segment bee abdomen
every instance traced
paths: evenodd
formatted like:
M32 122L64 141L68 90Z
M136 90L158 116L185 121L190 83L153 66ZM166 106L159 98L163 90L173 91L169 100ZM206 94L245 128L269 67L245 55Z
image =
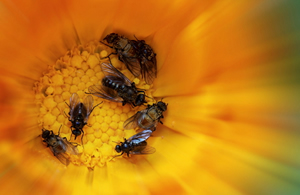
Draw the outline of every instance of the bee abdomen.
M124 89L124 85L119 83L115 82L112 80L106 77L104 77L102 81L102 84L105 86L115 90Z

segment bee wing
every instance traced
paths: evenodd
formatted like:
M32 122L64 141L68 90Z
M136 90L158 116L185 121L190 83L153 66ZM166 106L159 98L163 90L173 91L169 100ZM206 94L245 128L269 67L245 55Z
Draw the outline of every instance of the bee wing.
M68 155L63 152L58 152L53 148L55 147L49 146L50 149L55 157L63 164L67 166L68 166L69 162L70 163Z
M146 147L137 147L132 151L129 153L136 155L140 155L151 154L155 152L156 150L155 148L147 145Z
M147 110L141 110L143 111L139 111L135 114L126 120L123 125L123 128L128 130L129 129L133 129L137 127L138 125L139 127L139 121L142 121L143 120L145 116L145 111Z
M80 99L77 93L73 93L70 98L70 119L73 119L74 117L74 111L76 106L80 103Z
M137 144L148 139L151 136L152 132L151 130L144 130L134 135L128 139L129 142L133 142L133 143Z
M64 153L60 153L56 155L55 155L58 160L65 165L68 166L70 162L69 157Z
M92 96L90 95L89 95L84 99L83 103L87 110L87 113L85 117L84 122L87 122L88 119L90 114L91 114L91 113L93 109L93 103L94 101Z
M124 100L120 97L119 97L116 91L107 87L100 85L93 85L88 88L88 89L90 93L98 97L112 101L117 102L121 102Z
M145 63L141 63L141 68L142 76L147 84L152 84L157 75L157 70L156 57L152 58L152 60L147 60L145 57L143 61Z
M118 78L122 81L126 83L125 84L129 86L131 85L131 81L121 72L112 65L113 64L102 63L101 66L102 71L103 71L106 76L113 76Z
M137 58L133 57L128 57L121 55L120 54L119 58L125 65L128 70L136 77L140 76L141 70L140 64Z
M69 142L66 138L67 137L65 137L61 138L61 139L65 145L66 147L66 152L73 155L78 155L78 151L77 146L78 144L73 142Z

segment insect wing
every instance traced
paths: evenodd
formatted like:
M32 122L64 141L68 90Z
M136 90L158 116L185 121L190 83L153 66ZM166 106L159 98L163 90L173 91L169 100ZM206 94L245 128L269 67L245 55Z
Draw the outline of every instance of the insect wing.
M152 132L151 130L144 130L134 135L128 139L128 141L133 143L136 144L141 143L139 142L145 141L151 136Z
M139 61L137 58L138 57L127 57L123 55L120 55L120 59L125 65L128 70L136 77L138 77L140 75L141 71L141 69Z
M126 83L125 84L129 86L131 85L131 81L122 73L111 64L103 63L101 65L102 72L103 71L106 76L113 76L119 78L121 82L122 81Z
M139 121L143 120L145 116L146 110L141 110L143 111L138 111L137 113L126 120L123 125L124 129L128 130L129 129L133 129L139 126L138 120Z
M146 147L137 147L132 151L129 153L136 155L142 155L151 154L155 152L156 150L155 148L147 145Z
M68 141L67 140L64 136L64 138L61 138L64 143L66 147L66 152L73 155L78 155L77 143L73 143Z
M93 85L88 88L88 89L90 93L98 97L112 101L117 102L122 102L123 100L122 98L118 96L118 93L114 90L104 86L100 85Z
M68 155L67 155L64 153L57 153L59 154L55 155L58 160L63 164L67 166L69 165L70 161Z
M58 146L49 146L50 149L54 156L62 163L67 166L69 163L68 155L63 151L60 144L56 145Z
M90 114L91 114L93 107L93 103L94 101L92 96L90 95L89 95L84 99L83 103L86 108L87 112L86 116L85 117L84 122L87 122Z
M142 75L145 80L146 83L148 84L152 84L155 78L156 78L157 72L156 58L155 57L150 61L145 58L144 61L144 63L141 63L141 67Z
M74 119L75 111L74 113L76 106L80 103L80 99L77 93L73 93L71 97L70 98L70 118L71 120Z

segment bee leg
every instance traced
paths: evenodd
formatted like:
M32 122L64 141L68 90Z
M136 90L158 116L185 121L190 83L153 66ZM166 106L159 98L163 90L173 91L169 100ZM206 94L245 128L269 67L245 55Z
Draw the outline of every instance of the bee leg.
M58 132L58 137L60 134L60 132L62 125L61 125Z
M108 161L110 161L116 157L123 155L124 152L123 152L119 155L114 156L111 160Z
M74 126L71 126L71 133L69 141L71 141L72 135L73 134L72 131L72 127ZM76 135L75 138L76 140Z
M99 42L113 49L113 47L101 41Z
M94 108L103 103L103 101L101 102L92 108L90 114L91 114L94 109Z
M83 145L83 141L84 131L81 129L80 131L82 132L81 143L82 147Z
M65 102L68 107L70 108L70 105L66 102Z
M64 114L65 114L68 119L69 117L64 110ZM70 120L69 119L69 121L70 121Z
M110 60L110 55L116 55L118 54L113 52L111 53L107 56L100 58L101 59L109 58L109 62Z

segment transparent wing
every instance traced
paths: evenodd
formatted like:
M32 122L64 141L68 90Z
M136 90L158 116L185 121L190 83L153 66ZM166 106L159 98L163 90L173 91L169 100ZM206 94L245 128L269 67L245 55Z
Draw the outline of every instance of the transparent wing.
M72 120L74 117L74 113L75 115L74 111L76 106L80 103L80 99L77 93L73 93L70 98L70 119Z
M73 155L78 155L78 151L77 146L79 144L71 142L67 141L68 140L64 137L63 139L62 137L62 140L66 146L66 152Z
M90 93L91 94L101 98L116 102L121 102L124 100L120 97L119 97L116 91L107 87L100 85L93 85L88 88L88 89Z
M103 63L101 64L101 68L103 72L106 76L112 76L117 77L126 84L126 85L131 86L131 81L122 73L111 64Z
M156 57L153 57L151 61L146 59L145 57L142 64L141 62L141 68L142 76L147 84L152 84L155 78L156 78L157 72Z
M90 95L89 95L84 99L83 103L87 110L87 113L85 117L84 122L87 122L90 114L91 114L91 113L93 109L93 103L94 101L92 96Z
M58 160L65 165L68 166L70 162L68 155L64 153L60 153L56 155L55 155Z
M138 122L144 119L146 110L141 110L143 111L138 111L137 113L126 120L123 125L124 129L133 129L139 126L139 123Z
M69 159L68 155L63 152L59 152L54 148L56 147L49 146L50 149L55 157L63 164L67 166L70 162Z
M144 130L134 135L128 139L128 141L133 143L136 144L141 143L139 142L145 141L151 136L152 132L151 130Z
M137 58L135 57L127 57L123 55L120 55L119 58L125 65L128 70L136 77L140 76L141 70L140 64Z
M147 145L146 147L137 147L132 151L129 153L136 155L142 155L151 154L155 152L156 150L155 148Z

